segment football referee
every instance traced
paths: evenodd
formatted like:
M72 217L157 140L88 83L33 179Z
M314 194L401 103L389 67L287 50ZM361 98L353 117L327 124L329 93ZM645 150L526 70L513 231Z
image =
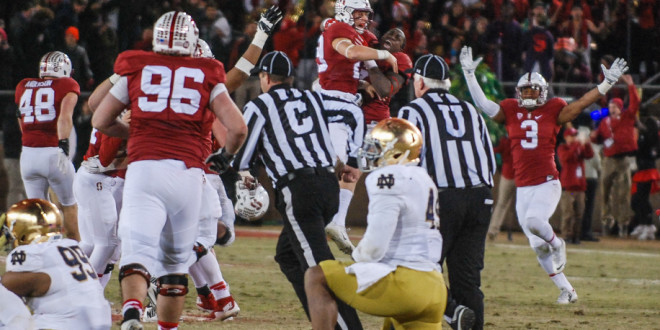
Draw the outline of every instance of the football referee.
M334 259L326 238L325 227L332 219L338 208L339 200L339 186L334 167L337 159L328 130L320 94L310 91L302 91L291 87L293 82L293 67L291 61L283 52L276 51L266 54L254 70L259 72L260 85L264 93L247 104L244 109L244 117L248 127L249 135L243 147L237 154L233 165L236 170L245 171L258 159L262 161L276 191L276 206L285 222L277 243L275 259L291 284L309 317L308 308L304 286L304 274L306 270L324 260ZM355 310L337 299L339 310L337 329L363 329Z
M421 130L424 141L421 166L426 168L438 187L440 226L443 242L441 264L446 260L451 296L459 306L448 305L445 315L453 328L469 328L474 321L473 329L483 329L484 307L480 273L484 266L485 241L490 221L493 201L491 190L495 168L495 159L488 131L484 120L471 104L459 99L448 92L451 85L448 65L441 57L429 54L419 58L413 67L415 99L399 111L398 116L414 123Z

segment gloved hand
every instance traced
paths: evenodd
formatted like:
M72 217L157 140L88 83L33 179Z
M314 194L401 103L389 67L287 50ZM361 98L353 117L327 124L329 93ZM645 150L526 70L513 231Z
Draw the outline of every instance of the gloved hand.
M89 158L81 163L81 166L85 168L89 173L96 174L114 170L116 169L114 162L109 165L105 168L100 162L98 155Z
M614 85L619 79L628 69L627 62L621 58L616 58L608 70L602 63L601 65L602 71L604 75L605 79L609 84Z
M472 48L464 45L461 50L460 57L459 57L462 68L466 73L470 74L474 72L479 64L484 58L480 57L473 61Z
M211 164L210 169L214 171L218 172L218 174L222 174L230 168L232 162L235 157L235 155L230 154L226 152L223 148L213 153L207 157L205 163Z
M266 34L270 36L274 30L275 26L281 21L283 16L281 10L276 6L271 6L266 12L262 13L257 25L258 30L265 32Z
M71 162L68 157L62 149L59 149L58 152L57 166L60 171L64 174L65 174L69 171L69 167L71 163Z

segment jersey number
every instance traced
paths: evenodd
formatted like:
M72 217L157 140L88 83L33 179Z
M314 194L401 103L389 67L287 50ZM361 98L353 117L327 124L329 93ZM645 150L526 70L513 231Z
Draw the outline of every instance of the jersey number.
M77 268L77 271L70 272L73 278L78 281L84 281L88 279L88 276L93 279L97 279L97 275L84 253L78 246L70 247L66 247L58 246L58 250L62 257L64 261L68 266L73 268Z
M430 229L435 229L439 228L439 224L438 217L440 207L439 202L439 198L437 201L433 189L429 189L429 195L426 212L426 217L425 221L430 224Z
M535 149L538 145L538 122L531 120L526 120L521 123L521 128L525 133L526 139L521 140L521 146L525 149Z
M23 123L32 123L36 121L39 122L46 122L54 120L56 117L55 102L55 91L49 87L48 88L30 89L26 89L20 100L20 111L23 116ZM34 106L32 103L32 98L34 92Z
M189 115L193 115L198 111L201 101L201 94L199 90L183 87L187 77L198 83L203 83L205 75L201 69L195 68L180 67L173 72L170 68L163 66L149 65L144 67L142 72L140 85L142 90L147 96L138 97L138 105L141 110L145 112L163 112L168 106L176 113L180 113ZM188 102L181 102L186 99Z

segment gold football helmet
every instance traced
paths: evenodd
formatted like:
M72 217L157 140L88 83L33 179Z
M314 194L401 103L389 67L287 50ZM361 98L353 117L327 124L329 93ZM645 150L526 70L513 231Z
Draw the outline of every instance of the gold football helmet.
M14 246L30 244L35 241L39 242L43 242L52 236L61 233L63 218L58 208L51 202L41 199L26 199L11 206L4 217L3 226L3 237L9 236L12 241Z
M358 165L363 172L368 172L380 167L397 164L418 164L423 142L419 129L407 120L396 118L389 118L381 121L366 135L362 147L358 152Z

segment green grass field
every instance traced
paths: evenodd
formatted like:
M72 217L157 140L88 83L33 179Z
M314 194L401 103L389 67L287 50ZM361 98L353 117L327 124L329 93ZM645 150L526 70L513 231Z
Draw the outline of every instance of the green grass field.
M660 241L640 242L630 239L606 238L597 243L586 243L568 246L568 264L565 272L579 294L578 303L562 306L555 304L559 291L538 264L524 236L518 233L513 235L514 241L508 242L503 234L494 242L487 242L485 268L482 274L483 291L485 295L485 329L660 329ZM232 321L220 322L189 321L181 323L181 329L311 329L293 291L273 259L275 248L274 227L262 228L269 231L262 237L252 229L238 227L239 237L230 248L215 248L223 273L241 310L239 316ZM106 290L107 297L113 304L113 312L118 315L121 305L116 274ZM185 313L188 320L201 315L194 306L195 291L191 287ZM361 314L365 329L379 329L381 322L379 318ZM339 259L349 259L330 244ZM360 231L356 229L351 232L357 243ZM155 323L146 324L146 329L156 329Z

